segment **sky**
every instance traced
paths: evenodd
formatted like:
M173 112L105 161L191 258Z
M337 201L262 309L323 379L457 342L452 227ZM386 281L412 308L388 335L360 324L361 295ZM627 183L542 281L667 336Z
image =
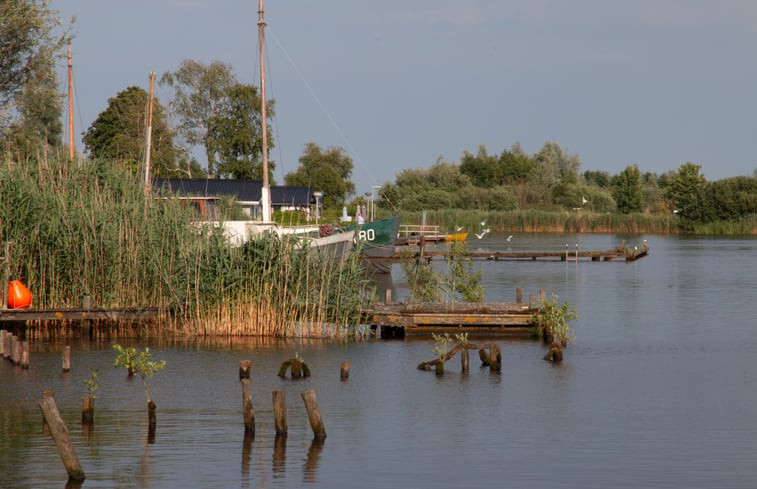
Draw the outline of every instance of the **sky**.
M353 179L359 195L371 191L371 187L392 181L405 168L427 168L440 160L458 164L465 151L476 153L481 144L495 155L517 143L531 155L551 140L581 159L581 171L596 170L617 174L630 164L645 172L665 173L687 162L698 164L709 181L740 175L752 175L757 167L757 55L757 2L746 0L267 0L265 5L268 97L275 99L274 144L269 157L276 162L275 180L283 184L283 175L296 170L306 143L342 148L354 161ZM242 82L259 85L256 0L51 0L63 20L77 17L73 26L74 118L77 149L82 150L81 135L117 93L134 84L149 90L148 72L176 71L183 59L227 62ZM155 93L164 106L170 101L171 91L159 85ZM60 61L60 81L66 84L66 61Z

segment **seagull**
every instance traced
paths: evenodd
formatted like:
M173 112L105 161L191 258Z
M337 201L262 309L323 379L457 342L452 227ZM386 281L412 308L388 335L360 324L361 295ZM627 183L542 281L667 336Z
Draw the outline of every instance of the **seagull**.
M455 230L458 232L460 232L463 228L463 226L455 226Z
M486 224L486 221L481 221L480 224L482 227Z
M489 231L489 229L485 229L479 234L476 233L475 235L478 239L482 239L484 235L486 235Z
M582 198L582 204L586 204L588 201L583 195Z
M514 235L509 235L507 238L507 242L510 242L513 236Z

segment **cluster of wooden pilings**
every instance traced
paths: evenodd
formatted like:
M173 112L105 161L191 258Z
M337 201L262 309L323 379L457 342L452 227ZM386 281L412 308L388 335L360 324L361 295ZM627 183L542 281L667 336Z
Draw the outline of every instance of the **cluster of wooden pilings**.
M11 361L14 365L19 366L23 369L28 369L29 367L30 358L29 341L27 340L22 340L10 331L0 330L0 355L5 359Z

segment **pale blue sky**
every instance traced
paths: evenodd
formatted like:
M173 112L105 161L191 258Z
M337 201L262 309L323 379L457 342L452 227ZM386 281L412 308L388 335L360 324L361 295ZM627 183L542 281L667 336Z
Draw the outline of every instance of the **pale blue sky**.
M464 150L475 152L480 144L497 154L519 140L525 152L534 153L548 140L581 157L581 170L603 170L614 174L633 163L643 171L666 172L688 161L702 165L707 180L752 174L757 166L754 144L757 128L757 2L750 0L369 0L266 0L269 98L276 98L275 147L270 157L277 162L276 180L283 184L283 174L296 169L305 143L343 147L356 163L353 178L359 194L394 178L404 168L427 168L440 158L457 164ZM183 59L228 62L242 81L257 84L257 0L52 0L64 19L74 16L75 134L85 130L118 92L133 84L148 88L148 73L175 70ZM168 91L157 89L162 103L168 103ZM65 65L61 63L61 80L65 81Z

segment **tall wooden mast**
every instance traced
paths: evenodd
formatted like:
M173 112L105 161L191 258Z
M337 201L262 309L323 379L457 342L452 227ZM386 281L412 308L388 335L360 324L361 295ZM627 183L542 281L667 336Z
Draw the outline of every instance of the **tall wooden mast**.
M154 94L155 72L149 72L149 81L150 85L147 112L146 144L144 164L145 168L144 180L144 184L148 189L151 184L150 163L152 124L153 102Z
M266 105L265 72L265 62L264 33L265 25L263 10L263 0L259 0L259 13L258 25L259 29L260 85L261 109L262 139L262 159L263 181L261 195L262 217L264 222L271 222L271 210L270 187L268 172L267 120Z
M69 148L70 158L73 162L75 156L74 145L74 127L73 104L73 79L72 64L71 45L69 41L68 46L68 111L69 119L68 123L69 127Z

